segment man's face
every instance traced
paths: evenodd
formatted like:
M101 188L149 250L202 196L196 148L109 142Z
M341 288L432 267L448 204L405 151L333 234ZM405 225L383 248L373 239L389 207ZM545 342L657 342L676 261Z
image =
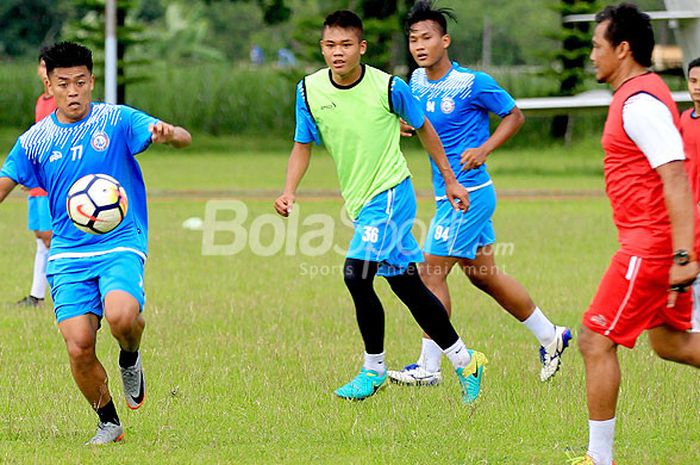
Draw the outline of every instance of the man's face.
M689 71L688 78L688 90L690 94L692 101L697 104L700 103L700 67L694 67Z
M620 60L615 47L606 39L605 34L609 21L605 21L596 25L593 36L592 43L592 48L590 56L596 71L595 76L597 82L602 83L610 82L619 65Z
M75 122L81 120L89 113L92 96L91 96L94 86L94 77L85 65L66 68L57 68L52 71L48 77L50 93L54 96L58 110L59 116L66 120L65 122Z
M450 37L446 34L442 34L441 29L437 23L431 20L425 20L414 24L410 27L408 39L409 41L409 49L416 63L421 67L431 67L440 61L443 57L447 48L450 44Z
M360 64L361 56L366 52L366 41L360 39L356 31L352 29L345 29L337 27L326 27L324 29L321 41L321 49L326 63L335 75L344 76L351 74Z

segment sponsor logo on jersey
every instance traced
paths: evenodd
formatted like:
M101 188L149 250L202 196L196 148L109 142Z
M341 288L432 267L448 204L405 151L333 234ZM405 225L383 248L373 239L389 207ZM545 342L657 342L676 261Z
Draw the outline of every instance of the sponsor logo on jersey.
M336 104L333 102L329 103L331 104L327 104L320 107L321 110L332 110L336 108Z
M62 157L62 153L59 151L52 151L51 156L50 154L49 162L52 163L55 161L60 160Z
M449 97L445 97L441 100L440 107L441 111L445 114L449 114L453 112L455 108L455 103L453 99Z
M94 133L91 140L91 145L95 151L101 152L107 149L109 145L109 139L106 133L102 131L97 131L99 132Z

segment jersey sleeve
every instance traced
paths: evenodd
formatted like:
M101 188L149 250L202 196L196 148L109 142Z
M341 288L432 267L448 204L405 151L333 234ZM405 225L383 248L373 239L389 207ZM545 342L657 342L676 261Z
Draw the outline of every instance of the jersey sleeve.
M35 170L20 142L19 138L8 155L0 171L0 177L7 177L11 179L16 183L29 188L43 187L39 183Z
M628 98L623 107L623 126L630 139L640 148L647 158L652 168L656 168L672 161L685 160L682 138L675 125L670 111L661 101L646 93L640 93Z
M391 76L389 99L391 111L398 115L411 126L417 129L422 127L425 120L425 116L418 100L413 95L408 85L401 79L395 76Z
M150 125L156 124L159 120L143 112L127 106L121 106L122 116L122 120L125 125L125 133L129 150L132 155L136 155L144 151L151 143L151 133L149 129Z
M320 135L317 126L309 109L305 94L304 80L297 83L296 93L295 116L296 124L294 141L303 144L314 142L318 145L321 143Z
M502 118L508 115L515 107L516 103L512 96L502 88L498 84L492 77L484 73L476 73L475 91L476 93L475 100L475 104L484 110L495 114Z

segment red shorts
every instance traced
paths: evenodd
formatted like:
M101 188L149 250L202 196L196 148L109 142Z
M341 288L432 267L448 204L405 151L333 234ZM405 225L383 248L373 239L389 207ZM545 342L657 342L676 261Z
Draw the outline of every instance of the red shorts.
M645 330L664 325L679 331L691 330L692 292L679 293L675 307L667 309L669 272L672 262L668 260L639 258L620 251L614 255L589 308L583 316L583 324L588 328L609 338L616 343L630 348L634 347L637 338Z

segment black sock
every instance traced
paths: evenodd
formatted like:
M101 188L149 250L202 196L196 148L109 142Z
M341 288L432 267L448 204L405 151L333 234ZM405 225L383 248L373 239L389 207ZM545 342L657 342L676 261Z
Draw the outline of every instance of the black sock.
M116 410L115 406L111 398L110 401L102 407L96 409L96 412L100 419L101 423L113 423L119 425L120 423Z
M345 263L344 272L345 284L350 292L355 305L357 322L365 345L365 351L369 354L379 354L383 352L384 325L384 312L380 301L373 288L373 282L379 263L348 258Z
M138 350L133 352L128 352L121 349L119 356L119 365L123 368L127 368L135 365L139 354Z
M425 286L420 277L415 263L411 263L403 274L386 278L394 292L410 310L414 318L419 325L441 349L445 350L454 344L459 338L449 319L446 309L435 295Z

